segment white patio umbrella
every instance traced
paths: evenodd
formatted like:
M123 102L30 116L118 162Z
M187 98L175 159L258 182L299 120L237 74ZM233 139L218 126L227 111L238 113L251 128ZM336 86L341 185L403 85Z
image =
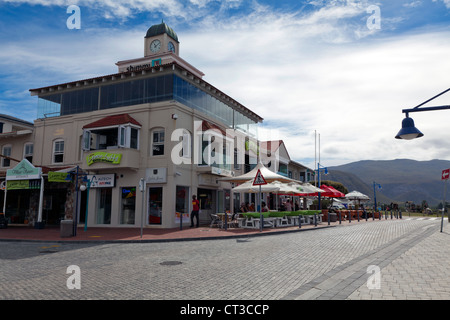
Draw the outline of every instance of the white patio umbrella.
M260 186L256 185L257 186L253 185L253 179L252 179L243 183L238 186L233 188L233 192L256 193L260 192ZM276 192L280 190L280 185L272 182L265 185L261 185L261 192L265 193L272 192Z
M310 194L314 194L318 192L323 192L325 191L321 189L317 187L316 187L309 183L289 183L290 186L296 189L298 194L306 194L304 195Z
M240 183L246 182L251 179L254 180L257 174L259 169L262 176L263 176L265 181L268 183L275 181L284 182L293 182L294 180L284 176L278 174L272 171L266 167L260 162L254 167L254 169L242 175L234 177L226 177L218 179L221 181L235 182L237 183L242 182Z
M353 191L351 192L346 194L345 197L346 199L351 200L357 200L358 202L358 208L360 205L361 201L368 201L371 199L368 196L358 191Z
M358 191L353 191L351 192L346 194L345 197L347 199L352 200L369 201L370 199L368 196Z

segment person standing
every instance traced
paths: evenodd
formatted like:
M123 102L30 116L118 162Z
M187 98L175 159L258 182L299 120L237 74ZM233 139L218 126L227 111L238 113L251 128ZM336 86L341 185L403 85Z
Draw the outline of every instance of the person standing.
M196 199L196 195L193 195L192 198L192 209L193 207L191 214L191 228L194 227L194 216L196 219L196 227L199 227L199 207L200 205L199 200Z

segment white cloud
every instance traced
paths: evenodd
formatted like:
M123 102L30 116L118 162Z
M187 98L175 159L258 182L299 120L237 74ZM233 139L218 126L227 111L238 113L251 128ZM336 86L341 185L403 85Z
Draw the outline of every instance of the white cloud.
M370 15L365 10L367 2L350 1L315 2L321 8L310 13L277 11L254 2L250 14L224 18L220 13L200 19L188 30L175 30L181 42L181 56L206 74L205 79L264 118L266 122L260 130L269 139L283 139L292 158L314 168L314 130L321 136L321 162L328 166L365 159L382 159L405 158L424 160L450 157L443 141L450 139L450 133L445 132L446 125L442 111L410 115L426 137L410 141L401 141L394 139L404 117L400 110L415 106L448 87L448 79L450 45L447 40L450 32L432 32L425 30L420 33L376 39L373 31L367 30L366 20ZM91 29L78 38L59 36L29 40L26 47L15 43L4 43L0 52L0 65L3 69L14 64L18 80L31 68L37 74L55 75L69 81L116 72L115 61L140 57L143 52L143 36L146 30L95 30ZM123 15L124 11L139 7L143 11L158 3L154 1L119 1L103 2L112 14ZM389 22L384 18L382 28L394 28L399 21L393 16ZM176 11L179 4L174 1L165 2L165 9ZM197 7L207 9L208 1L193 1ZM437 103L448 104L450 97L442 97ZM48 78L42 86L54 84L56 80ZM227 2L221 6L240 5L240 2ZM188 15L182 9L173 15Z

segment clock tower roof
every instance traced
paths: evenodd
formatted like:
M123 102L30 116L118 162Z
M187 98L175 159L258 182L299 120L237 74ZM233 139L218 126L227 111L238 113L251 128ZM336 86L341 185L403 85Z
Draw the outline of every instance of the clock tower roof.
M176 41L179 42L178 39L177 35L172 28L170 28L167 24L162 21L162 23L160 24L154 25L150 27L147 31L145 38L149 38L155 36L166 33L169 36Z

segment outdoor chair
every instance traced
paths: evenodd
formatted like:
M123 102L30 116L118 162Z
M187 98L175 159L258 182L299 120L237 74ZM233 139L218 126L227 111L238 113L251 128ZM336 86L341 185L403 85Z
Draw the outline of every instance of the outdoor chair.
M223 226L223 222L217 214L210 214L211 220L210 228L211 227L216 226L220 228L224 227Z
M246 219L244 223L244 228L256 228L255 221L258 220L251 217L250 217L246 218Z

